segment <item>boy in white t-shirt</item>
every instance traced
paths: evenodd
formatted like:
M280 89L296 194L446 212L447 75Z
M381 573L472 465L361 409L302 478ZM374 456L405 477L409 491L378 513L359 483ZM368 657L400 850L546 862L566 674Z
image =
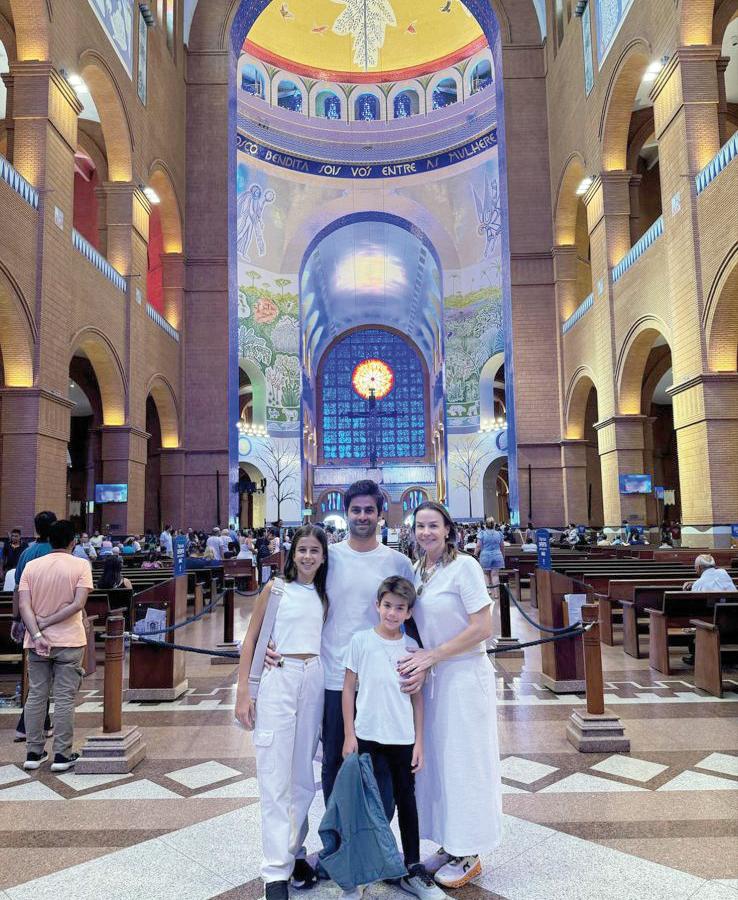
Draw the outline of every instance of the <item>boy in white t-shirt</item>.
M392 576L381 583L377 592L378 626L353 634L345 659L345 673L342 701L345 740L343 750L343 758L355 752L370 754L376 777L390 775L396 807L407 874L398 884L403 890L425 900L442 900L446 897L419 861L419 831L414 776L423 767L423 693L409 695L401 691L397 663L412 649L418 649L417 643L403 633L403 625L410 618L416 597L415 589L411 582L401 576ZM356 890L345 895L352 898L361 894Z

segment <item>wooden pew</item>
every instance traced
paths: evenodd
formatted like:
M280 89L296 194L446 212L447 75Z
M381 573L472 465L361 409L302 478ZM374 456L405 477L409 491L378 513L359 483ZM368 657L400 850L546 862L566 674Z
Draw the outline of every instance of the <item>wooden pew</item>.
M691 620L690 624L695 628L695 686L717 697L723 697L722 670L723 658L728 655L738 656L738 602L716 603L712 623L699 619Z
M640 635L649 633L649 620L648 609L658 607L663 601L663 595L673 586L667 585L660 585L644 580L633 588L633 600L621 599L623 632L623 652L635 658L642 658L640 642Z
M584 665L581 639L574 638L541 644L542 680L545 686L558 693L580 692L584 690ZM587 585L556 572L538 568L535 573L540 624L550 627L560 628L565 626L564 610L565 606L564 595L570 593L587 593L591 599L591 592Z
M607 593L594 595L599 605L600 617L600 630L601 642L610 646L614 646L614 626L617 622L622 625L622 600L633 602L635 588L648 585L663 586L680 588L684 582L683 578L671 579L664 579L643 576L634 578L613 579L608 582Z
M684 646L689 644L692 636L683 630L689 627L692 620L713 621L715 605L735 598L735 592L731 599L731 592L698 592L686 591L670 592L666 591L660 607L647 609L650 618L649 627L649 666L666 675L671 675L669 655L669 643Z

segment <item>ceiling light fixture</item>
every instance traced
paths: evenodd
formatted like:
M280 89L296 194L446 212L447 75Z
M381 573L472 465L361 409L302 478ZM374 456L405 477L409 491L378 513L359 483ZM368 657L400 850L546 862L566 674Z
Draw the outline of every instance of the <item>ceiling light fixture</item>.
M646 83L650 83L656 80L657 77L668 61L669 57L665 55L658 60L653 62L647 67L642 80Z

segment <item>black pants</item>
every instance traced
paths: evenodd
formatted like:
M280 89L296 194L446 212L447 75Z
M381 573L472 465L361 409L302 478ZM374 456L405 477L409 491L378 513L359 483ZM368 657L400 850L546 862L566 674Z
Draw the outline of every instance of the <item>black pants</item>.
M397 805L399 825L405 864L409 868L419 862L419 830L415 791L415 778L411 770L413 745L381 745L375 742L358 739L359 750L361 754L368 753L372 759L375 775L379 783L381 777L384 781L388 776L391 781L394 801ZM388 819L392 817L390 812Z
M343 761L342 753L344 741L344 723L342 709L342 691L326 690L325 695L322 734L323 756L321 768L321 778L324 801L327 806L339 770ZM385 811L390 821L394 815L393 784L387 769L380 772L374 771Z

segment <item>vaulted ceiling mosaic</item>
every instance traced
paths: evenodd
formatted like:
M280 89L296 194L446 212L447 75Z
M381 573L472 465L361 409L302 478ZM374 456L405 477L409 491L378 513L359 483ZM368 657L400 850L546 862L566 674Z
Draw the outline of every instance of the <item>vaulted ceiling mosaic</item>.
M460 0L274 0L259 17L250 32L244 46L246 50L266 63L317 79L336 81L356 81L368 76L372 80L401 80L441 69L469 56L486 45L486 40L478 23Z

